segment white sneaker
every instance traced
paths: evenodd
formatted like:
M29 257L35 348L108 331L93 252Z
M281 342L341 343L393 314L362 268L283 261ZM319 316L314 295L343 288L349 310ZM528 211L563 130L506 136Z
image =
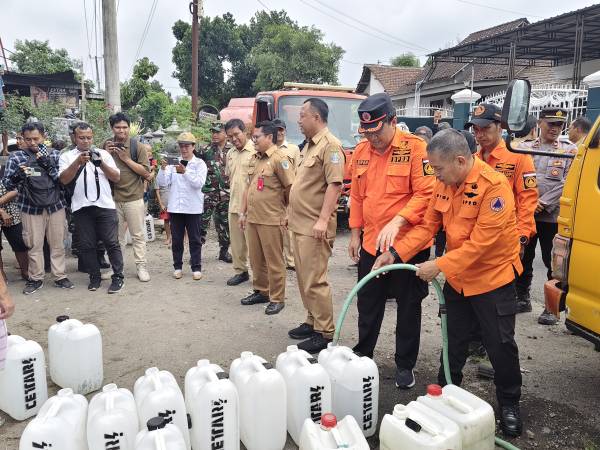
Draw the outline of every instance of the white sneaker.
M176 279L181 279L183 274L182 270L175 270L173 273L173 277Z
M193 280L200 280L202 277L202 273L199 271L194 271L192 275L193 275Z
M110 280L112 278L113 272L111 271L107 271L109 272L101 272L101 280Z
M139 265L137 268L137 273L138 279L142 282L146 282L150 281L150 275L144 265Z

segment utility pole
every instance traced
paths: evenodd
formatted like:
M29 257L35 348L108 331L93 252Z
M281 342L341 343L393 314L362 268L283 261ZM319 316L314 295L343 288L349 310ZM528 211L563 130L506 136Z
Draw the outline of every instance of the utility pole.
M198 17L198 0L192 0L190 5L192 16L192 60L191 81L192 107L193 121L196 123L198 111L198 58L199 40Z
M84 68L83 59L80 66L81 89L81 101L80 108L81 118L84 122L85 121L86 99L85 80Z
M104 46L105 78L105 102L114 113L121 110L118 55L116 9L115 0L102 0L103 48Z

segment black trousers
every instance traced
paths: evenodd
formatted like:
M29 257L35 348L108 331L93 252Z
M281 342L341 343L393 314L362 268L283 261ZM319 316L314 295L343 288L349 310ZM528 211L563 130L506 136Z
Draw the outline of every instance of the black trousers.
M462 370L466 362L471 331L473 323L478 323L481 330L482 341L494 370L494 380L498 402L501 406L518 404L521 394L521 388L522 380L519 363L518 348L514 338L516 306L516 301L514 281L501 287L486 293L467 297L455 291L447 282L443 290L447 312L449 363L453 383L460 386L462 379ZM439 366L438 381L441 386L446 384L442 365Z
M181 270L183 266L183 256L185 231L187 231L189 242L191 271L201 271L201 253L202 245L201 222L201 214L190 214L170 213L170 218L172 241L173 266L175 270Z
M1 226L0 233L4 234L11 248L15 253L20 252L27 252L28 248L25 244L23 240L23 230L22 223L18 223L18 224L10 226ZM0 239L0 250L2 249L1 238ZM50 259L48 256L48 262Z
M90 279L100 279L100 270L98 258L98 241L102 241L105 247L114 273L113 277L123 277L123 258L118 238L118 219L116 209L101 208L94 206L88 206L80 209L73 214L75 228L78 234L79 258L90 275Z
M395 358L396 366L400 369L412 369L416 364L420 343L421 319L421 302L428 294L428 284L417 277L414 272L405 270L391 272L371 280L358 292L357 299L359 340L354 350L366 356L372 357L378 338L385 311L386 302L388 298L395 298L397 305L396 332L396 349ZM361 249L358 269L358 279L360 280L370 272L377 257L368 253ZM415 264L429 260L430 248L420 251L408 264Z
M552 275L551 262L552 256L553 240L558 231L558 227L557 223L536 221L537 234L531 238L525 249L522 261L523 267L523 273L517 280L516 288L520 290L528 290L531 285L533 277L533 262L535 258L536 247L539 239L542 255L542 259L547 270L547 276L548 280L552 279Z
M446 234L444 230L440 229L436 235L435 238L435 258L440 257L444 255L446 244Z

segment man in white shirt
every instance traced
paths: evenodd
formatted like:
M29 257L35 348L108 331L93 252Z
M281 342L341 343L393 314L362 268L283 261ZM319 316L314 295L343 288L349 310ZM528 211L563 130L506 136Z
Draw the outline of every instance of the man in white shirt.
M112 281L107 293L115 293L121 290L124 284L123 267L123 258L118 238L118 219L109 181L115 183L120 180L120 172L110 154L107 151L93 147L93 132L89 124L81 122L74 129L76 148L61 154L59 165L59 178L61 183L73 191L71 205L75 225L80 234L79 258L83 258L84 266L88 268L90 279L88 290L95 291L100 287L101 281L100 269L97 254L97 243L100 239L105 245L113 270Z
M168 165L164 158L156 180L159 186L170 186L167 210L170 216L172 243L173 264L174 270L173 275L174 279L181 279L183 275L182 269L183 265L184 236L186 231L189 239L190 259L193 280L201 280L202 216L204 208L204 196L202 189L205 183L207 174L207 166L203 160L194 156L194 152L196 141L195 136L189 132L184 132L179 135L177 140L181 154L181 159L176 165Z

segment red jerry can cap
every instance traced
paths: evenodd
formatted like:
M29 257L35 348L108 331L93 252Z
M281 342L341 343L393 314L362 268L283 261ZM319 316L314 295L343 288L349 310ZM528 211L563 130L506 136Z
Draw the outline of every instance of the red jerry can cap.
M427 394L433 396L441 396L443 392L441 386L436 384L432 384L427 386Z
M324 427L328 428L332 428L336 426L337 424L337 419L335 415L330 413L327 413L322 415L321 421L321 425Z

